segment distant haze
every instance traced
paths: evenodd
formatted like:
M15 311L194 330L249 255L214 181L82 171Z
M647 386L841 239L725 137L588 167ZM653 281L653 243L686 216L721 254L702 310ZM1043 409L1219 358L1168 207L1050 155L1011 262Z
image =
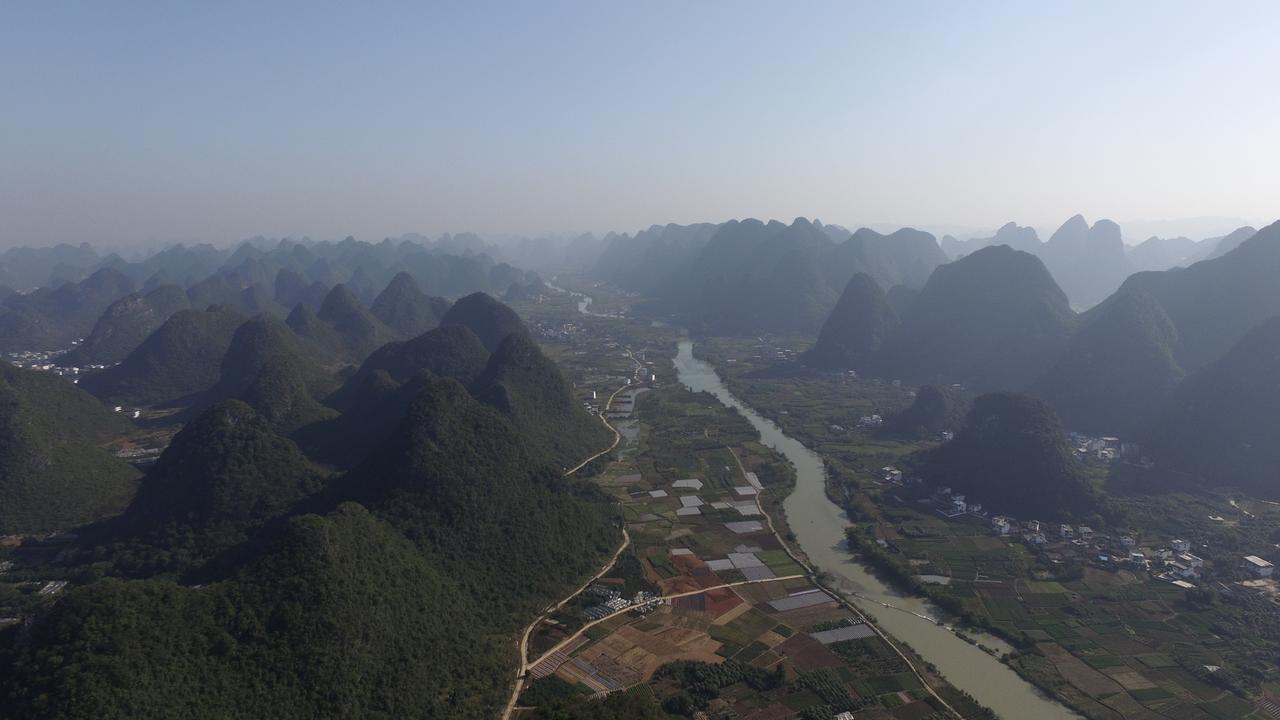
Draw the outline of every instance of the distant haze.
M256 235L378 238L411 231L529 234L638 229L654 223L807 216L846 226L908 224L938 232L988 233L1008 220L1036 226L1043 239L1072 214L1118 220L1129 243L1153 234L1204 237L1280 216L1275 173L1280 164L1278 3L1098 3L859 3L831 1L792 5L760 2L351 4L171 3L8 3L0 14L0 246L62 242L232 241Z

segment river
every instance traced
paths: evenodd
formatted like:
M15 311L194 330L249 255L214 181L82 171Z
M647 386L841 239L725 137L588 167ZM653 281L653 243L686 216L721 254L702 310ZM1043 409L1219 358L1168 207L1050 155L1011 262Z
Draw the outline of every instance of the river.
M680 381L695 391L709 391L728 406L737 408L759 432L763 443L787 457L796 469L797 485L784 504L787 521L799 545L814 566L829 573L836 581L834 585L890 635L910 645L916 652L936 666L947 679L1007 720L1080 720L1080 715L1047 697L995 657L956 636L951 630L937 623L937 619L946 617L937 608L915 596L905 595L886 585L850 553L845 544L846 515L825 493L825 471L820 457L729 392L712 366L694 357L691 340L680 340L675 365ZM1001 640L991 635L966 630L966 634L983 644L1005 653L1011 648Z
M580 314L598 317L618 317L615 315L596 313L589 309L594 299L581 292L570 290L553 284L556 278L552 278L550 282L544 281L544 284L551 290L568 294L577 301L577 307Z

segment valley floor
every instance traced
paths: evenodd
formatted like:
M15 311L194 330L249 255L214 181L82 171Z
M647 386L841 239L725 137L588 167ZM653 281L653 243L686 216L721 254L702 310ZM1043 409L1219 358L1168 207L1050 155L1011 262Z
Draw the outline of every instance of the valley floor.
M762 444L748 422L706 393L693 393L677 382L671 362L677 336L671 330L616 318L566 316L549 307L524 308L544 345L576 383L581 400L604 414L625 439L609 463L586 468L623 509L630 542L607 572L579 594L539 618L528 637L517 713L535 713L531 706L638 687L677 708L687 701L718 716L747 718L830 717L847 711L857 718L983 718L990 714L931 670L920 657L886 637L855 608L825 589L792 545L780 505L795 481L789 463ZM627 390L602 402L609 384L631 380ZM719 668L710 687L703 676L703 662Z
M1056 523L1041 541L1020 521L1008 535L1001 535L989 513L953 513L936 489L888 478L884 468L901 468L911 453L937 443L887 439L870 427L859 428L861 418L890 415L910 403L910 391L887 381L861 380L846 374L817 374L798 367L792 359L807 344L800 339L716 338L700 340L702 355L718 368L733 391L824 457L830 473L829 494L843 502L857 522L849 537L862 556L905 589L924 594L969 624L999 635L1018 649L1006 659L1024 677L1091 718L1196 720L1280 717L1280 615L1273 582L1254 580L1240 567L1239 556L1268 544L1280 518L1277 506L1228 493L1169 493L1150 472L1118 464L1108 469L1108 518L1089 519L1097 537L1062 539ZM1185 586L1171 583L1158 563L1149 568L1127 560L1133 551L1154 558L1180 538L1189 538L1204 564Z

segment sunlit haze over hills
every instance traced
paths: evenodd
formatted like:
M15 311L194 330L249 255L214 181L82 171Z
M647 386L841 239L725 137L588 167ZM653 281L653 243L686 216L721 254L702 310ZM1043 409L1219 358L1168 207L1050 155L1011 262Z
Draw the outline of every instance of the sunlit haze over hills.
M1204 3L805 3L556 3L347 5L10 3L0 9L0 158L0 247L88 241L110 245L199 240L224 245L249 236L377 239L406 233L475 232L489 236L638 230L655 223L808 216L854 228L916 226L938 234L987 234L1009 220L1036 227L1043 238L1074 213L1120 221L1129 243L1153 234L1204 237L1274 220L1280 46L1274 41L1280 5L1236 2L1228 11Z

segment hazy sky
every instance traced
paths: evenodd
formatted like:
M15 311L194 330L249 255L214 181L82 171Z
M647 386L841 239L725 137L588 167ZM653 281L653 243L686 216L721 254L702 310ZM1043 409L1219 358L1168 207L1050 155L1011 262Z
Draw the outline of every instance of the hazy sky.
M73 241L202 240L222 243L257 234L376 238L408 232L530 233L640 228L655 223L804 215L842 224L899 223L992 227L1011 219L1050 228L1075 212L1120 220L1225 215L1261 222L1280 217L1280 42L1280 3L1048 2L599 2L540 2L373 3L0 2L0 245Z

